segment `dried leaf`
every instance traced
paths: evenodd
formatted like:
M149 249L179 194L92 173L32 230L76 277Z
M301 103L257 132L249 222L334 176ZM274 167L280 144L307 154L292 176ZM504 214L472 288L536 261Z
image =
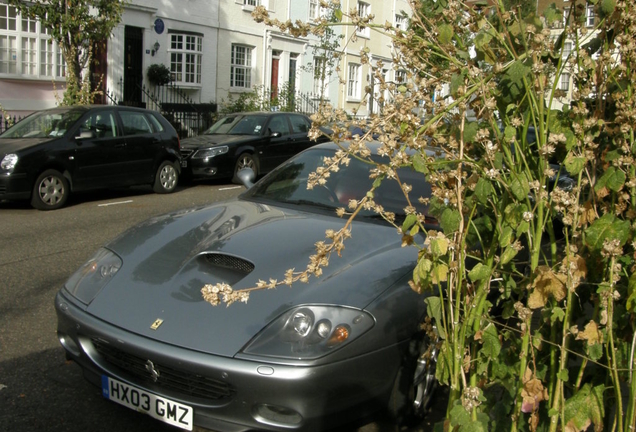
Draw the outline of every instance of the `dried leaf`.
M558 302L563 300L567 294L566 283L566 276L561 274L555 273L549 266L539 266L536 270L534 279L532 285L534 289L528 300L528 307L532 309L540 308L546 305L548 300L552 297Z
M584 331L581 332L579 331L576 337L576 340L586 340L589 345L594 345L598 343L602 343L603 337L602 333L599 331L598 326L595 321L590 321L585 327Z

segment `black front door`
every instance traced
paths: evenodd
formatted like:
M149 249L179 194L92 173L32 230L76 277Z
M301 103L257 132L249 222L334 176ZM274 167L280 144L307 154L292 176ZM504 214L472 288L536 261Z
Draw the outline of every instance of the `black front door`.
M123 100L124 104L134 106L142 106L141 90L143 79L142 58L143 60L143 29L138 27L126 26L125 31L124 73L124 90Z

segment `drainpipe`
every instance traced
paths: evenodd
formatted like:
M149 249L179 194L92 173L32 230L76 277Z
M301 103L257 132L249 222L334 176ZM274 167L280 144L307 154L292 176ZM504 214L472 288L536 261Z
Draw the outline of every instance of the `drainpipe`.
M262 75L261 73L263 88L267 90L267 76L268 74L267 69L268 49L267 49L270 30L266 28L264 31L263 44L263 48Z

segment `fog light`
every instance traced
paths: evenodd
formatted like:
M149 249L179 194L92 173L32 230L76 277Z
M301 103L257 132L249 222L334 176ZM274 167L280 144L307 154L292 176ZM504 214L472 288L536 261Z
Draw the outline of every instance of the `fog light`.
M61 344L68 352L77 357L80 357L81 351L79 347L72 338L67 335L63 333L58 333L58 338Z
M294 410L289 408L271 405L262 404L254 407L253 417L260 423L284 427L301 425L302 420L302 416Z
M208 168L205 170L206 174L213 175L215 175L217 171L217 169L215 168Z

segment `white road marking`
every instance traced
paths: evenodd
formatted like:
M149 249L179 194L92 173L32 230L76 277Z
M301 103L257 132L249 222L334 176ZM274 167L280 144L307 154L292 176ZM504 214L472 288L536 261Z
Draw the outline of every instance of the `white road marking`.
M100 207L104 207L113 205L117 205L131 203L134 201L132 200L129 200L125 201L117 202L102 204L97 205Z
M242 188L244 186L234 186L236 187L232 187L220 188L219 191L231 190L238 189Z

